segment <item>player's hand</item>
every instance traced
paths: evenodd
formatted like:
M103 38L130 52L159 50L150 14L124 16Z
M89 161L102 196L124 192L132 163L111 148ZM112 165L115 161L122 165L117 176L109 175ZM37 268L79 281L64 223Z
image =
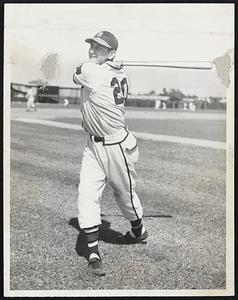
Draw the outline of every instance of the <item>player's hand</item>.
M121 69L124 67L124 63L123 60L118 60L120 61L114 61L113 63L116 68Z

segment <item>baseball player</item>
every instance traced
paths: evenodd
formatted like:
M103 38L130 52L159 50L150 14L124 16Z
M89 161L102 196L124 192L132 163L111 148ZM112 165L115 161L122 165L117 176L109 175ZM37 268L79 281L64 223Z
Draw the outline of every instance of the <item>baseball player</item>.
M64 106L67 107L69 106L69 102L68 99L64 99Z
M32 87L31 86L26 94L27 102L27 107L26 111L30 111L30 108L33 108L35 112L37 110L36 107L35 102L34 104L35 98L35 94Z
M118 47L118 41L114 35L107 31L101 31L93 37L85 40L90 45L89 52L89 60L81 64L73 75L73 79L74 83L81 85L81 102L82 124L84 129L88 134L87 144L84 150L80 174L80 180L78 188L78 219L79 225L86 235L88 247L88 265L89 269L94 275L101 276L106 275L102 267L98 246L99 227L101 223L100 212L100 202L103 191L107 182L110 184L114 191L115 199L124 216L131 223L131 230L122 236L122 242L127 244L136 243L143 243L148 236L148 233L142 223L142 205L135 191L136 179L135 163L137 162L139 154L136 138L129 131L124 119L125 109L124 105L128 94L128 78L124 71L122 62L114 62L114 58Z

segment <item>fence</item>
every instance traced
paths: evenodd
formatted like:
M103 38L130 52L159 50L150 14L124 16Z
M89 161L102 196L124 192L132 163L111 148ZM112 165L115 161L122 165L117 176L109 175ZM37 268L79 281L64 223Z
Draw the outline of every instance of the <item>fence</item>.
M70 104L80 104L81 90L80 88L63 87L55 86L47 86L43 87L39 85L31 85L27 84L11 83L11 101L26 102L27 100L25 96L29 87L33 87L35 91L36 97L36 102L45 103L63 103L65 98L68 100ZM166 105L166 108L179 109L183 109L186 101L189 105L190 100L185 98L179 101L172 101L168 96L154 95L128 95L128 98L125 104L126 106L141 107L156 107L156 102L159 101L161 102L160 108ZM205 102L204 99L193 99L193 103L195 104L197 109L226 109L226 102L222 101L218 98L211 99L207 99Z
M11 101L24 102L28 101L27 100L25 96L29 87L32 87L36 95L36 100L34 101L41 103L63 103L65 98L66 99L72 104L76 104L80 103L80 99L81 89L79 88L64 87L52 86L47 86L43 87L40 85L21 84L17 83L11 83Z

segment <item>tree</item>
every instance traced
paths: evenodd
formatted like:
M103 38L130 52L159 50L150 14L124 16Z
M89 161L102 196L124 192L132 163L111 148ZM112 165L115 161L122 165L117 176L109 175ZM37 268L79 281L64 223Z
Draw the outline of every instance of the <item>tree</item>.
M153 90L149 92L149 95L155 95L156 94L154 90Z
M178 89L170 89L168 93L169 98L170 96L170 100L172 103L172 108L175 108L176 105L178 105L178 102L184 100L182 99L186 96Z
M197 99L198 97L198 96L194 94L195 95L189 95L189 94L185 96L188 98Z
M45 86L48 85L48 81L40 79L35 79L37 80L33 80L29 81L29 84L33 84L41 86Z
M168 94L170 98L170 100L175 101L180 101L186 96L178 89L174 90L176 89L170 89Z
M157 93L153 90L150 90L152 91L142 94L145 95L155 95Z

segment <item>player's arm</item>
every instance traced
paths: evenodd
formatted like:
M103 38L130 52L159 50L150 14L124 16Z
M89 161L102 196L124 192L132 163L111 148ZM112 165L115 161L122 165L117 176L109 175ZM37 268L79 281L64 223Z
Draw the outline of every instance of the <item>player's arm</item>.
M103 71L101 65L98 64L91 60L89 61L84 63L77 67L76 71L73 75L73 80L75 84L78 84L93 89L97 86L97 84L102 77Z

